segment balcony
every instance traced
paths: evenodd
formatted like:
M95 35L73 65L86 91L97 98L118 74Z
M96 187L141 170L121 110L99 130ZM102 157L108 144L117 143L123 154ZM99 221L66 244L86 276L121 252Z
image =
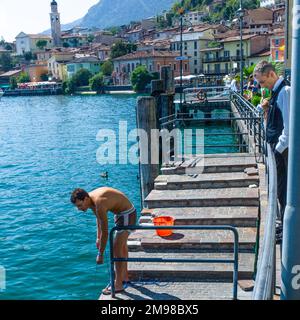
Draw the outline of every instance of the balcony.
M212 58L203 58L202 61L203 63L207 63L222 62L228 62L232 59L229 57L214 57Z
M205 73L203 74L208 76L219 75L225 75L230 73L230 70L223 69L221 70L214 70L206 71L202 72Z
M204 63L218 63L225 62L236 61L240 61L241 57L239 56L230 56L226 57L221 57L207 58L203 58L202 61ZM245 58L247 57L243 56L243 60L245 60Z

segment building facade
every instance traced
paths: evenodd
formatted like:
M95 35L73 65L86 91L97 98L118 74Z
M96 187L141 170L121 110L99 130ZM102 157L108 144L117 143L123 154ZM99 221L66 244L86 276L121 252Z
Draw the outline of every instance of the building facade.
M161 67L166 65L171 66L174 72L175 77L180 75L180 61L174 60L179 54L178 52L162 51L157 51L153 50L151 51L139 51L114 59L113 60L114 67L113 78L114 84L121 85L125 85L130 84L130 81L132 73L138 66L144 65L150 73L159 72L161 71ZM188 61L183 61L183 75L190 75L189 65Z
M208 26L205 27L193 28L193 30L187 30L183 33L182 37L183 41L183 55L189 57L189 67L191 74L197 75L203 73L203 61L202 49L206 49L209 43L214 40L214 35L219 31L226 31L224 30L222 25L220 30L218 25L218 27ZM180 41L180 33L173 36L171 40L171 51L180 51L181 42Z
M94 75L95 75L100 72L101 68L100 62L98 58L96 57L91 56L87 56L87 57L76 58L66 64L67 68L67 76L69 80L75 73L81 69L86 69L92 73Z
M279 62L284 62L285 60L285 35L283 30L282 32L275 34L272 36L271 37L271 57L272 61Z
M72 34L74 35L63 35L61 36L62 46L68 48L68 47L73 48L78 48L82 47L89 46L88 35Z
M201 11L193 11L186 13L183 18L185 23L191 23L193 25L198 25L202 23L204 18L208 15L207 12Z
M219 45L217 47L204 49L201 51L204 55L203 61L204 75L210 75L222 74L224 75L240 71L241 54L240 45L240 36L235 36L226 38L220 41ZM270 48L269 37L266 35L243 35L243 50L244 66L246 67L250 66L256 62L255 57L259 54L268 51Z
M22 55L27 52L30 52L35 53L41 50L37 45L37 44L39 40L43 40L47 41L47 43L45 47L45 49L49 49L53 47L53 42L51 37L46 35L34 34L27 34L23 32L22 32L16 36L16 51L17 55Z
M74 54L69 52L53 52L51 58L47 61L48 67L48 72L52 79L52 80L61 81L66 81L68 77L67 76L67 69L66 64L74 59Z

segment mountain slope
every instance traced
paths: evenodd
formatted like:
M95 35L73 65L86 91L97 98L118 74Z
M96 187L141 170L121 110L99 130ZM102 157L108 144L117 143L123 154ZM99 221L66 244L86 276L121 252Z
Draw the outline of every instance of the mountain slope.
M97 27L104 28L114 26L118 26L129 23L132 21L136 21L153 16L160 13L164 10L169 10L173 4L174 4L175 0L100 0L97 4L90 8L88 12L82 19L79 26L86 27Z

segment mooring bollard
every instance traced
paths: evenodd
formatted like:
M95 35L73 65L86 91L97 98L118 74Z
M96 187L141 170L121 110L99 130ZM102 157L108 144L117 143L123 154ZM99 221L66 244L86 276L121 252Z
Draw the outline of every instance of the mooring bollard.
M154 181L159 174L159 163L152 164L152 157L153 151L159 153L159 145L155 145L151 146L151 130L155 129L159 129L157 121L157 113L156 102L154 97L139 97L137 103L137 128L142 130L142 135L139 135L139 149L140 169L142 201L143 207L146 207L144 203L145 199L154 188Z

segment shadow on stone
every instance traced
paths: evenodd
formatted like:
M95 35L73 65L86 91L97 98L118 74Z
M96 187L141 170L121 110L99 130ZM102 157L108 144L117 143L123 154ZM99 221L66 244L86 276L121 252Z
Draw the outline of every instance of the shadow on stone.
M170 240L174 240L172 241L176 240L180 240L184 238L184 235L179 233L173 233L172 235L165 237L160 237L163 239Z

